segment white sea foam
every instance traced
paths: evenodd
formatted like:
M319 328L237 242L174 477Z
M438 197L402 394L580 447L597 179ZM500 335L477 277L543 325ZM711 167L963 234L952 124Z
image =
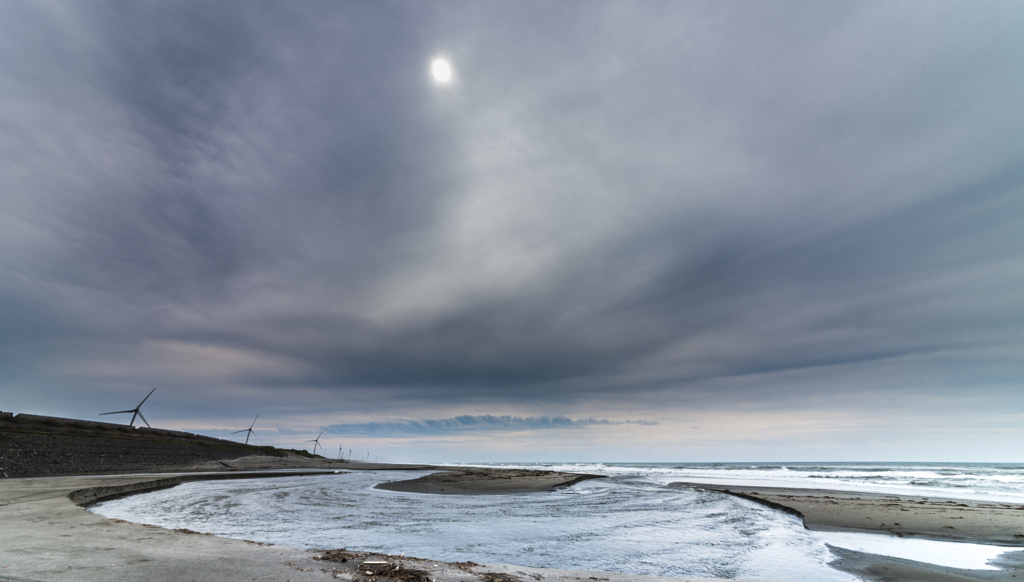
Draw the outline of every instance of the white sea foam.
M1006 548L900 539L882 535L809 532L795 517L743 499L668 485L702 475L710 480L726 472L747 480L750 475L768 475L774 484L798 482L777 477L786 473L780 466L582 465L566 464L546 468L606 474L608 479L586 481L558 492L507 496L442 496L373 490L379 481L413 478L425 472L356 472L340 475L253 480L196 482L169 489L99 504L93 510L106 516L174 528L182 527L224 536L311 548L350 548L449 560L646 574L778 580L851 581L855 578L827 566L833 557L826 544L957 567L984 568L988 559ZM911 474L935 473L937 479L966 480L964 466L941 475L937 469L903 465L887 469L905 482ZM987 468L980 472L982 485L969 494L994 495L985 489L1000 481L984 475L1013 476ZM812 469L788 463L789 475L825 472L821 464ZM832 473L877 474L867 467L834 469Z
M640 464L590 463L545 464L525 463L478 466L504 466L520 468L544 468L561 471L594 473L606 475L628 475L641 474L655 482L666 483L683 481L705 483L834 489L995 501L1024 503L1024 464L896 463L662 463Z

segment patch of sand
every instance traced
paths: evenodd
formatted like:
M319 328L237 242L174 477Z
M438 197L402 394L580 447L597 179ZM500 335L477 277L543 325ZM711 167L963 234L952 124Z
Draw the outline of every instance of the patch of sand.
M597 475L531 470L475 468L468 468L435 473L416 479L378 484L376 488L394 491L439 494L475 495L486 494L512 494L550 491L557 488L570 486L584 480L604 477Z
M806 528L821 531L845 531L889 534L906 537L1024 547L1024 504L989 502L878 493L839 491L833 490L677 483L673 485L722 492L749 499L795 514L802 518Z

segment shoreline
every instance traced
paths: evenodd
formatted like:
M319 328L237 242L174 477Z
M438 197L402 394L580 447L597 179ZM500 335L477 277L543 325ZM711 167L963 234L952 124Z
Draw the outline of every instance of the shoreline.
M303 462L300 468L285 460L254 457L220 464L222 471L209 472L213 467L194 467L187 471L125 475L67 476L0 480L0 581L145 579L152 582L179 580L347 580L351 582L384 582L388 572L375 572L376 578L365 575L368 561L386 562L396 575L401 569L403 578L394 582L563 582L570 580L621 582L709 582L714 579L641 575L448 562L400 556L332 550L309 550L227 538L110 519L87 511L84 506L106 499L170 487L183 482L200 480L262 478L337 474L363 470L427 470L440 471L417 479L379 484L377 488L425 493L444 484L444 494L492 494L543 491L600 476L520 470L525 474L513 476L512 470L356 463ZM836 548L831 566L867 580L911 582L938 580L951 582L986 581L1014 582L1024 579L1024 551L1016 554L999 570L961 570ZM742 497L801 516L807 528L891 533L877 526L849 528L822 523L816 505L825 501L862 511L867 494L840 491L728 486L675 482L673 486L700 488ZM986 538L972 538L966 529L953 536L946 534L932 539L989 543ZM922 506L925 510L946 513L971 511L937 503ZM872 500L879 510L890 511L894 496L878 495ZM899 500L902 505L919 504L920 498ZM904 517L918 508L902 507ZM348 559L336 562L323 556L343 557ZM1024 546L1014 538L1008 546ZM415 580L412 571L428 577Z
M1003 570L967 570L936 565L899 558L883 556L828 545L829 549L836 557L831 566L864 579L885 582L1009 582L1024 579L1024 573L1020 569L1024 564L1023 552L1018 552Z
M677 482L670 485L720 492L756 502L801 517L805 528L810 530L886 534L904 537L1024 548L1024 505L1016 503L978 501L881 493L761 486L718 485L701 483Z
M344 550L311 550L215 536L184 529L177 530L107 518L85 510L85 506L104 499L162 489L185 481L299 476L298 472L250 473L242 469L196 474L209 469L195 469L189 472L127 475L90 475L0 479L0 581L35 582L42 580L57 582L97 582L120 579L144 579L148 582L176 582L183 579L216 582L234 580L282 580L370 582L390 578L398 582L563 582L570 580L613 582L724 582L720 579L635 575L605 572L535 568L521 566L456 563L368 552L348 552ZM439 469L435 466L366 464L353 463L344 470L382 470ZM382 568L365 561L382 561L399 569L367 576L367 568ZM332 466L324 470L304 472L301 476L342 474ZM427 578L406 577L412 570L422 573ZM340 556L345 561L324 560L324 555Z
M118 485L102 485L80 489L70 492L67 496L70 501L76 505L85 508L95 504L138 494L153 492L174 487L180 484L197 481L280 478L285 477L322 476L347 473L346 472L325 470L320 471L247 472L243 471L227 473L197 473L170 476L148 481L133 481Z

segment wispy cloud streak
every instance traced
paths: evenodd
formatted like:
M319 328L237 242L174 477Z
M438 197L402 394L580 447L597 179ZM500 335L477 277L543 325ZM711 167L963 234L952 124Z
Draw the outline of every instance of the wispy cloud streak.
M522 417L506 415L499 416L487 415L464 415L445 419L396 419L384 421L363 423L338 424L324 427L325 432L332 434L357 435L436 435L466 432L501 432L578 429L595 426L608 426L630 424L649 426L657 425L657 422L644 420L615 420L588 418L574 419L563 416Z

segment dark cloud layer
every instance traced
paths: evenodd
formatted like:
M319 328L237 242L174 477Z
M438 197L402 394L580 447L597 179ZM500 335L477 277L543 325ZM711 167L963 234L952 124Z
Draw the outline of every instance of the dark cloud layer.
M1024 342L1024 67L1024 6L1016 2L687 3L521 2L350 3L170 2L157 5L92 2L0 5L0 386L13 404L38 407L58 396L82 403L155 384L183 416L200 396L234 404L241 393L260 392L260 404L302 410L297 394L343 394L346 404L371 410L383 397L453 407L510 403L565 411L591 403L702 402L726 408L743 397L796 402L824 393L863 389L1019 390ZM430 58L441 53L452 60L457 83L439 88L426 75ZM367 434L403 428L403 424L338 424ZM443 421L409 421L406 430L439 431Z

